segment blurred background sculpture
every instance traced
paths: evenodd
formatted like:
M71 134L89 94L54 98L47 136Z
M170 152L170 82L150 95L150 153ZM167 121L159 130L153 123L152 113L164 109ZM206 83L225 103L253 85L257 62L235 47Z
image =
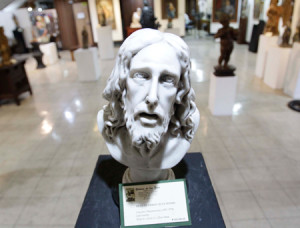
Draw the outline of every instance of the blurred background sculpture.
M89 45L88 40L88 33L86 29L86 26L83 26L82 35L82 39L83 49L88 49Z
M98 11L98 20L100 25L102 26L106 26L107 22L106 21L106 17L102 6L100 5L99 4Z
M270 6L267 12L268 19L264 30L264 34L269 33L273 35L271 36L279 35L278 26L279 20L282 14L282 7L277 5L278 4L278 0L271 0Z
M157 29L160 25L156 21L157 18L154 15L152 7L149 6L149 4L147 0L144 0L144 6L142 10L140 21L142 28L150 28Z
M16 26L14 30L13 31L14 37L16 41L16 44L14 48L14 53L23 53L27 52L27 50L25 42L23 32L24 34L24 29L19 26L19 23L17 18L16 15L13 15L13 19Z
M294 2L291 0L284 0L283 4L282 5L282 17L283 25L281 26L285 27L284 33L283 33L282 37L282 41L280 45L282 47L290 47L291 45L289 44L291 33L291 23L292 19L293 7Z
M130 28L140 28L143 26L140 24L141 12L142 12L141 8L137 8L137 10L133 13L132 17L132 21L130 25Z
M170 28L174 27L173 26L172 21L175 17L176 9L173 4L174 3L169 2L167 6L167 10L166 8L167 11L168 23L167 27Z
M296 31L293 37L293 42L300 42L300 24L299 22L296 28Z
M221 23L223 27L217 31L217 32L214 37L215 38L219 38L221 39L220 44L220 50L221 54L218 60L218 66L215 66L215 75L218 76L233 76L234 74L235 67L228 65L229 59L230 61L230 56L233 50L234 45L233 44L234 39L236 39L236 34L235 30L231 27L229 26L230 20L230 16L226 14L222 14L220 18L220 23Z
M8 40L4 33L4 28L2 27L0 27L0 52L2 59L0 65L1 66L9 65L12 64L11 58L10 49L8 42Z
M171 168L180 162L188 150L200 120L200 115L195 103L194 91L191 86L189 49L185 42L178 36L168 33L163 33L157 30L149 29L141 29L131 34L124 42L120 48L116 62L103 93L104 98L110 102L100 110L97 117L98 127L104 138L109 151L114 159L129 167L123 175L123 183L152 181L174 179L174 174Z
M285 29L283 34L282 36L282 40L280 46L283 47L291 47L291 45L289 44L291 33L291 31L290 22L288 22Z

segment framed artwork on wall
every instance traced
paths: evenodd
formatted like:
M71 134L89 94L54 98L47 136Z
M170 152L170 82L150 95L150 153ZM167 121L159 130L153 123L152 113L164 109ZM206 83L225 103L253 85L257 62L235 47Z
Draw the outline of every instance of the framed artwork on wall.
M224 13L228 14L230 16L231 22L237 22L238 6L238 1L240 0L213 0L213 22L218 22L220 18L220 16Z
M162 19L168 19L169 17L173 19L176 18L178 18L178 0L163 0L161 1Z
M101 21L104 15L106 21L106 25L110 25L114 30L116 28L114 10L113 1L111 0L96 0L96 7L97 13L98 23L101 24Z
M123 39L122 23L121 18L120 1L118 0L88 0L88 3L91 20L92 25L93 37L95 42L98 42L97 33L97 27L102 25L101 24L101 19L102 21L104 16L105 17L106 23L107 26L111 26L112 30L112 35L113 41L122 41Z

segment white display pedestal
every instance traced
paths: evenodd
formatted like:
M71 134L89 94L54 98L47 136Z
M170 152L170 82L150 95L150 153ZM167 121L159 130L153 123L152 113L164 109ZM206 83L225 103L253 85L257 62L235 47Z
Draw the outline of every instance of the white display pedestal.
M167 33L171 33L175 35L180 36L180 32L179 28L166 28L164 32Z
M100 65L99 67L100 62L98 56L97 48L95 47L90 47L92 48L84 49L77 49L74 53L75 58L78 70L78 75L79 81L93 81L98 80L98 79L100 75Z
M271 47L268 52L267 57L264 76L264 83L274 89L282 89L284 81L286 69L289 57L291 50L291 48L284 48L277 46L279 47Z
M58 56L56 44L55 42L51 42L51 43L44 44L40 44L39 47L40 51L44 54L43 57L43 63L46 65L51 65L57 62L58 60Z
M300 43L294 43L290 54L286 70L285 76L284 89L284 93L285 93L291 96L292 98L296 99L300 99Z
M209 108L211 111L213 115L232 115L232 112L235 100L237 83L237 76L222 77L218 77L213 74L211 76L209 94Z
M104 60L107 59L113 59L114 57L114 46L112 36L112 30L111 26L104 26L102 27L97 27L98 44L99 54L100 58Z
M260 35L259 39L259 43L257 57L255 73L256 77L261 78L264 76L266 60L267 56L267 51L268 53L269 48L277 44L278 38L278 36L272 36Z

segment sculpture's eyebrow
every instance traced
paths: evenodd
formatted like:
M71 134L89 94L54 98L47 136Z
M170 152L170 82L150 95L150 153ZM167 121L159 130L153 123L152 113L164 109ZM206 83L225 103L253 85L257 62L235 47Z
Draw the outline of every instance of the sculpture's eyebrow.
M178 76L178 75L170 71L166 70L165 70L160 74L162 75L166 75L171 76L177 78Z

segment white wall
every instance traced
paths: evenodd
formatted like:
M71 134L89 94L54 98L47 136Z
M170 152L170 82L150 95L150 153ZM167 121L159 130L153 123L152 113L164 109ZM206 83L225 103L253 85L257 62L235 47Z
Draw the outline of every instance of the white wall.
M184 20L185 6L185 1L183 0L178 0L178 18L172 20L173 26L173 28L179 28L180 34L180 36L184 36L185 34L185 24ZM163 0L154 0L154 14L157 18L161 26L159 29L160 31L164 31L167 27L168 20L166 19L162 19L162 14L161 1Z
M6 35L8 39L14 39L13 31L16 27L16 26L13 20L13 14L15 14L18 20L20 27L24 29L24 33L23 33L25 41L27 47L31 47L30 42L32 39L32 27L29 15L27 9L23 8L25 9L19 9L12 12L2 11L0 11L0 26L3 26L5 31L5 35Z
M9 39L13 39L14 37L13 33L12 32L15 28L16 27L14 22L13 19L13 14L12 12L8 12L0 11L0 26L4 27L4 31L7 38Z

